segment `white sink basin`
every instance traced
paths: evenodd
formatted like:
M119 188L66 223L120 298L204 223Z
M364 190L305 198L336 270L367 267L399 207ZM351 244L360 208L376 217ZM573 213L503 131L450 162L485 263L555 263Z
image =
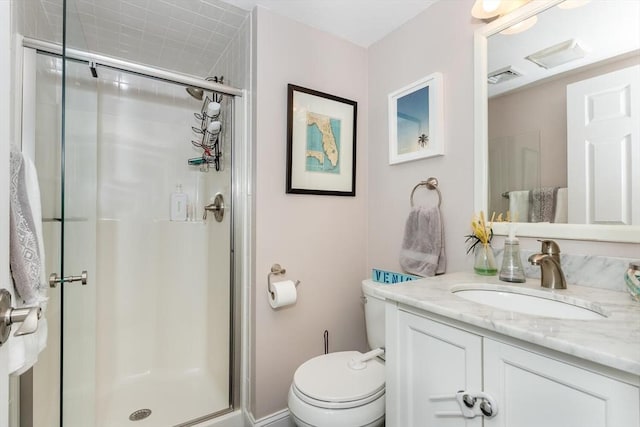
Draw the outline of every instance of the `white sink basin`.
M524 288L505 289L505 286L481 285L461 285L451 289L455 295L467 300L505 310L544 317L581 320L594 320L608 317L596 305L588 301L528 289Z

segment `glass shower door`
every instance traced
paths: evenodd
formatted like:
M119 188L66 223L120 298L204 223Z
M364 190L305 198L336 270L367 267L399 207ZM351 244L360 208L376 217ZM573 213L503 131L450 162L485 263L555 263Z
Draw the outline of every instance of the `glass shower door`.
M96 247L97 231L96 220L97 180L97 82L90 64L73 59L72 49L88 50L79 19L75 0L66 0L65 17L65 33L63 45L63 126L61 176L61 277L77 277L81 280L59 284L61 307L61 376L60 385L61 407L61 427L94 427L95 417L96 314ZM83 272L87 273L86 285L82 278Z
M61 374L62 423L63 427L93 427L95 407L96 314L96 260L97 128L97 99L96 80L91 76L88 65L65 58L63 126L62 165L62 209L61 276L80 278L80 281L66 282L58 286L61 300ZM87 279L85 284L82 276L85 271Z

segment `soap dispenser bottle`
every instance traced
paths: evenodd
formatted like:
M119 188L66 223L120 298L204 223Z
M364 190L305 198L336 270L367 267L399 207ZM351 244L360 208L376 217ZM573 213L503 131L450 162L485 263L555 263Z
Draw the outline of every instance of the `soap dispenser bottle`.
M182 185L178 184L176 187L176 191L171 194L170 203L170 221L187 221L187 194L182 191Z
M502 266L499 275L500 280L508 282L522 283L526 280L520 255L519 242L515 235L515 230L511 229L508 238L505 239Z

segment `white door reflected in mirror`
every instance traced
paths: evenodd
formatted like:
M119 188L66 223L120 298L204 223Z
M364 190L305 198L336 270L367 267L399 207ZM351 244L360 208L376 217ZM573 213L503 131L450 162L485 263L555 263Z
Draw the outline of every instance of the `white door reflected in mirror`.
M568 223L640 225L640 173L640 119L640 65L638 65L575 83L567 87L567 151L569 160L567 170L568 184Z

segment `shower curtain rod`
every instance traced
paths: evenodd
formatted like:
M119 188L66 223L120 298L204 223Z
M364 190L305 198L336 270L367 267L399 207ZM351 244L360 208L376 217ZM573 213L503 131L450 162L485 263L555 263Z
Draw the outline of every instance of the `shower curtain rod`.
M104 66L133 73L187 86L193 86L223 94L241 97L243 93L242 90L226 85L182 74L159 69L102 55L95 54L76 49L67 48L66 51L66 57L73 59ZM62 46L58 44L31 38L23 37L23 46L31 48L51 54L62 55Z

